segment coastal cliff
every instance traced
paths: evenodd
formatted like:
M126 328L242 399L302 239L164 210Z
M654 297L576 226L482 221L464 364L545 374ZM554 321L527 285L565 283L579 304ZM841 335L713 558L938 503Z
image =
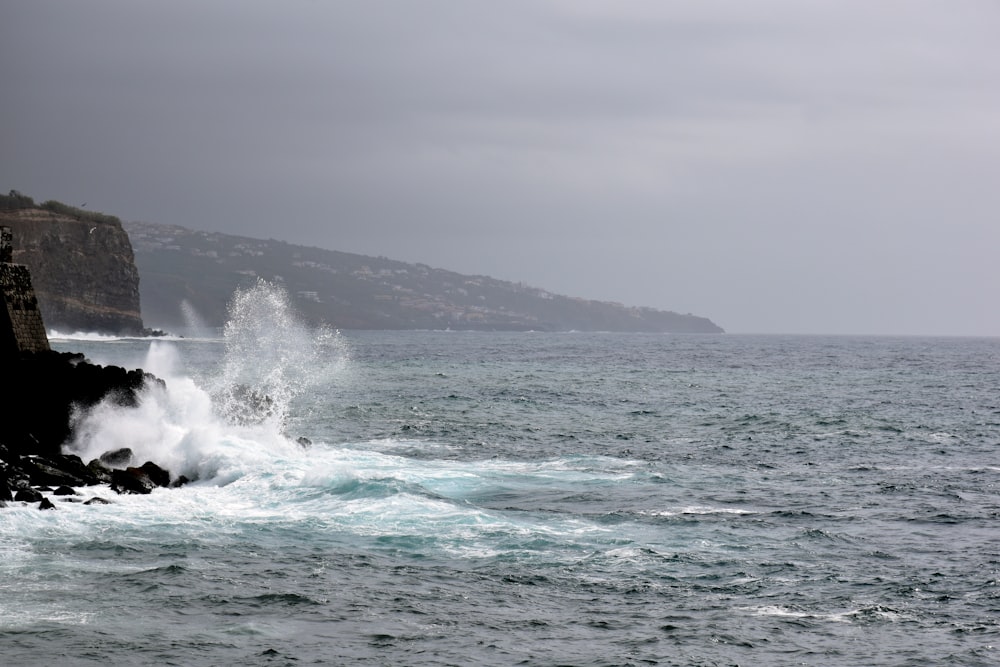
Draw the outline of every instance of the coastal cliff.
M42 492L52 492L50 485L60 486L55 495L78 495L71 487L111 482L112 489L120 493L149 493L153 488L170 484L170 473L150 461L138 468L129 466L133 461L130 450L110 451L108 460L94 461L86 465L78 456L62 453L63 445L73 437L74 415L103 401L133 407L138 404L140 392L150 383L163 384L161 380L139 369L127 371L121 367L92 365L80 354L55 352L50 349L28 267L14 262L10 227L0 225L0 366L4 370L0 379L5 397L0 404L3 416L0 420L0 508L8 501L38 503L41 510L57 507Z
M0 225L11 227L14 247L13 261L31 269L39 308L48 327L64 331L90 331L121 334L139 334L144 332L140 308L139 275L128 235L117 218L51 202L37 205L28 197L12 192L7 196L0 196Z

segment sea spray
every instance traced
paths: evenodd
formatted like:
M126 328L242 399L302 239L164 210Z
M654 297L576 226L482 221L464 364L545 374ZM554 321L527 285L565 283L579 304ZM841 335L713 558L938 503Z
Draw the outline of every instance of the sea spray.
M224 328L225 358L220 376L213 390L218 410L234 423L271 422L284 425L292 400L310 387L334 374L345 358L345 347L336 332L324 326L310 329L296 317L284 288L259 279L253 287L236 291L229 305L228 319Z
M210 338L217 335L217 331L212 327L210 327L201 315L187 299L183 299L180 304L181 314L185 324L185 335L197 338Z
M283 433L291 403L300 393L309 389L317 380L331 376L346 362L345 346L336 332L324 327L312 330L295 317L284 289L260 280L254 287L234 293L224 334L225 355L217 371L197 382L180 368L178 353L172 342L152 341L142 366L167 382L165 387L147 386L137 408L123 409L107 401L75 416L75 438L66 448L86 461L108 451L127 447L133 451L137 464L150 459L177 475L226 484L253 470L265 469L275 457L298 455L300 448Z

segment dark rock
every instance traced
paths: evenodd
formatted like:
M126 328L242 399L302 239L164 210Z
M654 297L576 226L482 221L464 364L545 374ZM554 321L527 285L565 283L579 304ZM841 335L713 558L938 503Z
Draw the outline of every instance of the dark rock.
M56 509L55 505L47 498L43 498L40 503L39 508L41 510L52 510Z
M99 462L108 468L122 468L126 467L134 461L134 452L128 447L102 453L99 458Z
M29 488L27 489L20 489L14 496L13 500L21 502L40 502L44 497L36 490Z
M184 475L180 475L180 476L170 484L171 488L176 488L187 484L191 482L189 478Z
M21 468L28 476L33 485L58 486L72 486L76 487L96 484L100 481L78 456L58 454L43 457L39 456L25 457L20 461Z
M168 472L152 462L146 462L140 467L129 467L124 470L112 470L112 489L118 493L147 494L157 487L169 487L170 480Z
M5 402L5 411L10 417L0 421L0 440L8 450L5 460L10 461L10 455L30 455L57 456L61 454L61 445L71 437L71 417L75 409L86 409L107 398L122 406L137 406L139 394L148 382L163 384L161 380L141 370L128 371L116 366L103 367L89 363L79 354L48 351L22 354L6 363L4 369L4 384L16 388Z
M87 464L87 467L90 472L99 483L111 483L112 479L112 470L100 463L99 459L94 459Z
M72 488L68 486L61 486L53 492L53 495L62 496L73 496L78 495L76 491Z
M149 494L156 486L150 478L140 468L130 467L123 470L113 470L111 486L112 490L120 494Z
M94 497L82 503L85 505L105 505L112 504L112 502L107 500L100 497Z
M297 438L296 442L304 448L308 448L313 444L311 440L306 437L302 436Z
M168 487L170 484L170 477L169 472L152 462L148 461L138 468L158 487Z

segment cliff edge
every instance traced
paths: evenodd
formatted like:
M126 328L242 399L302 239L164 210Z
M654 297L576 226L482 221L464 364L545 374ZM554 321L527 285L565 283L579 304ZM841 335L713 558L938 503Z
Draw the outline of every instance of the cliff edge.
M139 277L129 237L117 218L51 202L36 205L30 198L12 191L9 196L0 196L0 225L11 227L14 247L13 261L30 269L40 310L48 327L64 331L84 331L138 335L144 331L140 308Z

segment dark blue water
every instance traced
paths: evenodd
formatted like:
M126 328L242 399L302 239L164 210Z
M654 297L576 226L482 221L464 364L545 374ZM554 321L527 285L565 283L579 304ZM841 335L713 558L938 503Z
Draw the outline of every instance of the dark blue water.
M109 497L114 506L61 505L56 513L13 507L0 512L0 643L5 664L69 664L702 665L993 665L1000 661L1000 339L968 339L370 332L345 333L306 353L307 367L289 360L295 346L264 363L217 340L160 342L137 341L63 342L99 361L152 366L168 379L169 391L149 396L138 416L107 410L84 423L88 438L75 446L89 452L126 442L201 480L188 487L143 497ZM278 418L242 427L225 422L211 398L214 383L241 363L294 390ZM274 363L309 377L274 376Z

